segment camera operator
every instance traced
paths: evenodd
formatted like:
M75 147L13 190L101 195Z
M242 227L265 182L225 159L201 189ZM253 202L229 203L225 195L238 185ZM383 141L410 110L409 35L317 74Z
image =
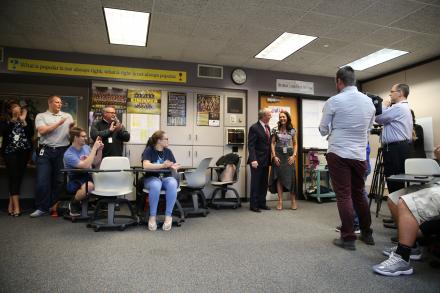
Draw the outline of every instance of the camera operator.
M405 173L405 160L410 157L413 125L410 109L407 100L409 93L409 86L405 84L394 84L390 91L389 100L385 100L383 104L384 108L382 114L377 116L375 120L378 124L383 124L383 129L381 137L383 152L384 174L387 178L392 175ZM387 185L389 193L393 192L404 187L404 183L392 182L387 180Z

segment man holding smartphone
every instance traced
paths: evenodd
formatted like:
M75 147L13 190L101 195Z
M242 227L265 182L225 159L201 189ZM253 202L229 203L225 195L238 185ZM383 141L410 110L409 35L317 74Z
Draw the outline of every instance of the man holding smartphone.
M102 111L102 119L95 121L92 125L90 134L92 139L96 140L98 136L102 138L102 142L104 143L104 148L102 152L104 157L113 156L122 156L123 150L123 142L128 142L130 139L130 134L118 119L116 115L116 110L114 106L105 106Z

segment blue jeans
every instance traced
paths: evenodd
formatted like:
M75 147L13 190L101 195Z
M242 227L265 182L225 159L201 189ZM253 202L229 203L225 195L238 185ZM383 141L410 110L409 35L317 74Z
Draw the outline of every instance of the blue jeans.
M161 190L165 190L166 203L166 207L165 216L171 216L176 201L178 184L176 179L173 177L166 177L161 179L153 176L144 179L144 188L149 189L149 196L150 216L157 216L157 209Z
M51 206L57 202L60 193L63 187L64 181L63 175L60 171L63 167L63 157L67 147L63 147L55 148L45 147L43 155L40 156L38 151L36 163L37 170L35 202L37 209L46 212L48 212Z

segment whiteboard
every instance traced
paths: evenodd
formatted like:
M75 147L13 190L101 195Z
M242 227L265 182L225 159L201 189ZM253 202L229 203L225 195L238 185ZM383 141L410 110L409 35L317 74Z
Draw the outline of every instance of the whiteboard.
M326 101L309 100L303 99L302 102L302 130L303 148L311 148L328 149L328 142L326 138L321 135L318 129L322 116L322 112L324 105Z
M433 122L432 117L422 117L416 119L416 123L422 126L423 130L424 138L424 148L425 152L429 158L433 158L434 145L433 130Z

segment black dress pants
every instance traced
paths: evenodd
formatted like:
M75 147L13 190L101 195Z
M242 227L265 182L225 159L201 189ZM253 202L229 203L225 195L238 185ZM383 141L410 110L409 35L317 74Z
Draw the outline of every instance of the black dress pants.
M384 174L386 178L392 175L401 174L405 174L405 160L410 158L411 150L411 144L403 142L402 143L386 144L383 147L383 154ZM396 182L392 182L387 179L387 185L389 193L396 191L405 187L405 183Z

